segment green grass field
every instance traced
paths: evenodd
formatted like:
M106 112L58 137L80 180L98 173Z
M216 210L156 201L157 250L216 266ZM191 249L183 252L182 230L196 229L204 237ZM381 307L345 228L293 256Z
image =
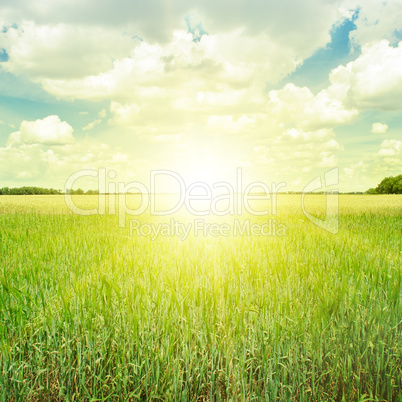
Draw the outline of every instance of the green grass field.
M246 233L238 236L189 236L184 242L176 236L161 236L155 239L130 233L128 227L119 229L117 215L78 216L68 212L62 196L0 196L0 400L175 400L186 401L227 400L402 401L402 196L340 196L339 232L335 236L313 225L301 212L299 195L281 195L275 220L287 229L284 236L253 236ZM263 224L268 218L242 215L238 217L205 218L211 221L233 223L234 218ZM325 208L324 196L310 196L306 203L319 215ZM137 218L144 223L169 221L172 217L154 217L144 214ZM96 196L77 196L77 202L88 207L96 202ZM193 217L178 213L174 219L189 222Z

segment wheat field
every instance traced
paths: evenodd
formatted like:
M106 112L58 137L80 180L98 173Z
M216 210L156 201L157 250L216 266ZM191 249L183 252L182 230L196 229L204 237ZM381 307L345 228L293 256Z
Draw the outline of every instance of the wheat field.
M148 236L118 225L117 214L81 216L69 212L62 196L0 196L0 400L55 400L72 401L95 400L266 401L400 401L402 397L402 281L402 196L341 195L339 199L339 233L331 234L312 224L300 210L300 195L279 195L275 225L282 225L283 232L257 236L247 232L224 235L190 233L183 241L178 235ZM169 223L171 219L191 224L195 218L179 211L175 216L157 217L145 213L135 218L138 225ZM264 225L268 218L244 214L240 216L204 217L206 221L233 226L234 221ZM319 216L325 209L325 196L312 195L305 202ZM76 196L76 202L84 208L96 206L97 196Z

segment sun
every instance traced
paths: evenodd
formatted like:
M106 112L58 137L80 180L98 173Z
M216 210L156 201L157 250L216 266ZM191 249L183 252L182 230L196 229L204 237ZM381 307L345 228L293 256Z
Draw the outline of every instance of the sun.
M217 166L199 165L194 165L183 171L183 177L187 185L191 185L192 183L201 182L206 184L210 186L219 180L220 173L221 169Z
M201 182L211 187L214 184L227 179L228 173L231 169L225 154L211 153L200 155L189 155L178 165L179 171L187 186L191 185L192 183Z

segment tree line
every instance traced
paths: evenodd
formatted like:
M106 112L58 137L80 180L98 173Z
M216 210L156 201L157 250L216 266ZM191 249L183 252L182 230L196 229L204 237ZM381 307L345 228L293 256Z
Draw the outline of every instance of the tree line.
M50 188L46 188L27 186L17 188L12 188L6 187L0 188L0 195L60 195L65 194L62 190ZM65 193L70 194L76 195L80 195L84 194L91 195L99 194L99 190L91 190L85 191L81 189L74 190L69 188Z
M402 174L394 177L388 177L384 178L376 188L371 188L365 192L368 194L402 194Z
M25 186L18 188L12 188L6 187L0 188L0 195L58 195L65 194L62 190L50 188L32 187ZM383 179L376 188L371 188L364 193L369 194L402 194L402 174L394 177L387 177ZM80 188L76 190L70 189L65 190L66 194L79 195L95 195L99 194L99 190L87 190L86 192ZM287 192L290 194L300 194L300 192ZM356 192L350 194L360 194ZM325 195L325 192L321 193Z
M85 192L85 191L80 188L76 190L71 189L67 189L66 192L66 194L79 195L85 195L83 194L90 195L95 195L99 194L99 191L97 190L89 190Z
M42 195L49 194L53 195L62 194L61 190L51 188L31 187L23 186L25 187L16 188L12 188L6 187L0 188L0 195Z

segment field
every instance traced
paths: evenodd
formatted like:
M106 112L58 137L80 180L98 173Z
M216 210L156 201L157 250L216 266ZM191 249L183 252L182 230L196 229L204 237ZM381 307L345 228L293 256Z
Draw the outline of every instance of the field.
M265 217L248 215L203 218L207 221L233 226L236 221L263 224L270 218L285 229L267 236L242 233L215 236L209 233L196 236L191 232L184 241L177 235L146 236L119 226L117 214L86 216L73 215L65 205L63 196L0 196L0 400L192 400L401 401L402 395L402 196L363 196L341 195L339 201L339 232L333 235L312 224L301 211L299 195L280 195L278 201L278 215ZM180 211L173 216L155 217L146 213L136 218L142 224L177 221L191 223L195 218ZM325 196L312 195L307 201L308 207L320 216L325 209ZM76 201L87 208L96 204L96 196L77 196Z

